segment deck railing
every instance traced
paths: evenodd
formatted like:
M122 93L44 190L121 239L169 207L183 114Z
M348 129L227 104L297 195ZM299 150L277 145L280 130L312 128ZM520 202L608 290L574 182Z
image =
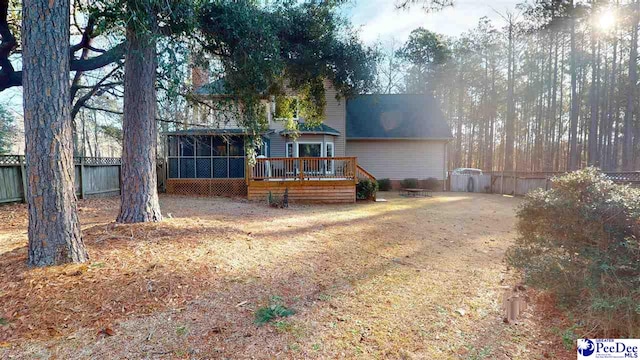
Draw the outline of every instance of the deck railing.
M357 178L361 180L367 179L372 181L376 181L376 180L375 176L374 176L365 169L359 165L357 165Z
M255 165L249 168L247 175L247 181L263 181L267 180L290 181L333 180L356 180L357 159L354 157L301 157L299 158L258 158Z

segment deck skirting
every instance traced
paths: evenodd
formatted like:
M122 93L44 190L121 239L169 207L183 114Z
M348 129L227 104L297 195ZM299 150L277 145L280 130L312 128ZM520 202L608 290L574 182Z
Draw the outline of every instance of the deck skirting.
M240 197L244 197L247 193L247 186L244 179L167 179L166 192L169 194L191 195L202 196L217 196Z
M267 200L270 191L275 196L283 196L285 189L289 189L288 194L290 202L311 203L354 203L356 200L356 187L353 180L340 180L330 181L322 180L312 181L250 181L248 187L248 199L256 201Z

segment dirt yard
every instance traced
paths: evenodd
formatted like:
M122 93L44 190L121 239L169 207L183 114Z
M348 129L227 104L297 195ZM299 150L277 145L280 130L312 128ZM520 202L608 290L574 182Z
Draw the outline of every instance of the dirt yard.
M0 206L0 358L39 358L62 359L91 358L182 358L199 359L222 358L363 358L434 359L467 358L476 359L563 358L574 352L564 352L553 316L534 303L520 325L507 325L502 322L501 301L503 290L518 283L503 261L504 255L514 236L514 210L520 200L494 195L436 194L434 198L409 199L383 193L388 202L333 206L292 206L288 209L272 209L261 203L215 198L160 197L166 220L159 224L114 225L119 200L111 198L80 201L80 210L84 237L92 260L88 264L33 270L26 267L26 211L24 205ZM276 303L295 311L294 315L263 325L255 324L255 311Z

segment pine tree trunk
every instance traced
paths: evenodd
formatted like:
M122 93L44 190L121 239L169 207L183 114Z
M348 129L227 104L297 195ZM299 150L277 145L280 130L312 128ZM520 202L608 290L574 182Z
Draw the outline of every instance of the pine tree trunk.
M595 34L592 34L591 42L592 62L592 69L589 101L590 103L590 117L588 137L588 157L587 155L588 165L593 166L598 164L598 156L597 152L598 148L597 144L598 132L598 84L599 80L598 67L598 57Z
M634 16L632 24L630 49L629 68L629 81L627 95L627 105L624 118L623 141L623 170L628 171L633 170L634 164L633 144L634 127L633 120L635 99L637 86L636 84L638 79L637 72L637 61L638 53L637 49L638 43L638 25L640 16L638 7L639 1L634 2Z
M575 14L571 14L571 28L570 41L571 45L570 54L571 91L571 106L570 113L569 136L569 149L568 170L576 170L579 166L579 159L577 145L577 140L578 134L577 130L578 126L578 115L580 108L577 87L577 67L576 34L576 23ZM571 11L573 11L573 1L571 1Z
M61 0L54 3L48 0L23 0L22 42L24 127L26 136L26 160L29 246L28 253L28 264L34 266L46 266L72 262L85 262L88 257L81 235L77 211L77 202L74 185L73 140L70 114L69 41L70 0Z
M507 110L505 126L505 147L504 154L505 156L504 171L513 171L514 155L515 129L515 116L514 93L515 74L514 73L515 62L514 55L514 31L513 20L509 19L508 36L508 69Z
M463 136L462 132L464 119L464 85L463 68L461 65L458 71L459 71L459 78L458 82L459 86L458 97L458 108L457 113L458 117L457 122L456 156L455 163L455 167L463 167L463 159L464 157L462 144L463 140Z
M147 32L137 32L130 26L127 30L127 49L125 60L124 101L123 139L121 202L120 213L116 221L123 223L154 222L162 220L157 191L156 164L157 149L156 104L155 78L156 74L156 54L155 41L153 35Z

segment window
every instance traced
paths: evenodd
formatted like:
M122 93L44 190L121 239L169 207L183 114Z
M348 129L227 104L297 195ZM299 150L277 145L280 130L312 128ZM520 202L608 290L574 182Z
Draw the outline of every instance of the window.
M325 146L325 157L334 157L334 144L332 143L326 143ZM335 161L331 160L330 161L326 161L326 168L328 173L333 173L334 162Z
M266 137L262 137L262 146L258 147L255 148L256 154L259 156L263 156L268 157L270 153L269 149L270 143L270 139Z
M334 157L334 144L332 143L327 143L325 144L326 148L326 152L325 157Z
M168 152L169 178L198 178L202 179L213 178L245 178L245 160L244 137L240 136L233 136L229 137L204 135L206 136L169 136L167 140Z
M298 157L321 157L322 155L322 143L298 143Z
M293 145L295 145L292 143L287 143L286 146L286 157L294 157L293 149L294 149Z

